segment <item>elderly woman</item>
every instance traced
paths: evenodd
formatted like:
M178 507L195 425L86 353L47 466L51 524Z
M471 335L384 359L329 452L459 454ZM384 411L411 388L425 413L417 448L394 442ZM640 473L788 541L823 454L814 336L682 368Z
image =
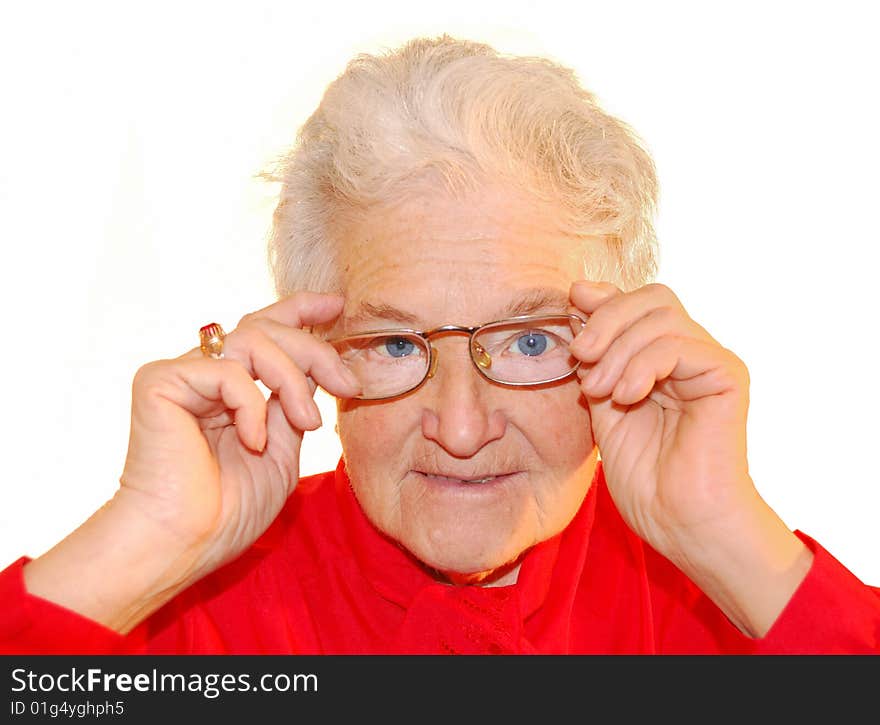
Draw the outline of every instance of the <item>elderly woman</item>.
M0 576L5 605L0 632L3 651L259 653L877 652L880 598L805 534L791 531L760 497L749 476L746 453L747 367L689 316L671 290L650 283L656 264L652 218L657 186L651 160L627 125L603 112L568 70L543 59L503 57L484 45L445 38L414 40L392 54L357 57L329 88L276 173L282 184L270 245L279 302L244 317L230 333L206 324L199 349L142 367L134 380L130 445L119 490L93 517L42 557L17 561ZM298 461L304 432L322 425L313 397L317 385L336 397L343 457L335 471L299 480Z

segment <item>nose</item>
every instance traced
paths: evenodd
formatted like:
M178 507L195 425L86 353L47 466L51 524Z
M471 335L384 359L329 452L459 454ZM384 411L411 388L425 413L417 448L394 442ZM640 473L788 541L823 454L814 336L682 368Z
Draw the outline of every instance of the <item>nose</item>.
M435 374L421 391L426 398L422 414L422 431L424 436L438 444L451 455L460 458L467 458L474 455L487 444L502 437L506 428L506 416L496 405L498 391L476 371L467 351L467 345L460 340L447 340L435 351L439 358Z

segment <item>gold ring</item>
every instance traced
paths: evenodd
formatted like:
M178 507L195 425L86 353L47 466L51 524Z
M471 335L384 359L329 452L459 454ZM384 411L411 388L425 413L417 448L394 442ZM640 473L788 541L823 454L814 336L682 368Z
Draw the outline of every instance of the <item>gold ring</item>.
M217 323L211 323L200 328L199 332L200 346L203 355L216 359L223 359L223 343L225 334L221 326Z

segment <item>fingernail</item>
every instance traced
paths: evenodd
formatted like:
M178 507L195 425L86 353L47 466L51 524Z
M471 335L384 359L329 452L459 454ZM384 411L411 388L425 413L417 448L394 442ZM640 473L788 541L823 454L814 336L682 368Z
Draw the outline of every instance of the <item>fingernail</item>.
M612 398L617 401L626 400L627 396L631 394L632 385L629 381L624 379L619 381L612 391Z
M361 384L357 377L353 374L351 370L344 366L341 367L342 376L349 387L355 389L360 392L361 389Z
M586 328L576 336L573 343L578 349L585 351L589 350L594 345L598 338L598 335L596 331L588 328Z
M603 370L598 366L594 366L583 379L583 383L587 388L592 389L598 386L603 376Z
M310 405L307 411L307 420L312 428L316 428L320 427L322 423L322 419L318 408L314 401L310 401Z

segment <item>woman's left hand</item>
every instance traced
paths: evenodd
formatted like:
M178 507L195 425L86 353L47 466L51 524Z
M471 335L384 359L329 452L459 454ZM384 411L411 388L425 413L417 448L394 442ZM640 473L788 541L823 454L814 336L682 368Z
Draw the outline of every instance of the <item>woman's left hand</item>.
M578 371L581 389L589 406L594 438L599 448L608 489L621 515L641 538L685 571L746 631L765 630L801 580L811 559L802 543L760 497L749 474L746 445L746 426L749 397L749 376L745 364L690 317L675 294L665 285L651 284L627 293L607 283L575 282L569 295L574 306L588 315L588 321L570 348L582 364ZM782 584L778 592L750 593L765 580ZM767 603L760 604L755 625L747 601L767 595Z
M594 437L599 447L608 486L623 517L643 539L666 555L676 548L676 534L699 529L742 505L752 492L746 456L746 426L749 381L746 367L736 355L722 346L689 316L674 293L668 287L654 283L625 294L611 284L579 282L572 286L571 299L575 306L590 316L584 329L571 345L572 352L582 363L579 372L582 390L590 406Z

